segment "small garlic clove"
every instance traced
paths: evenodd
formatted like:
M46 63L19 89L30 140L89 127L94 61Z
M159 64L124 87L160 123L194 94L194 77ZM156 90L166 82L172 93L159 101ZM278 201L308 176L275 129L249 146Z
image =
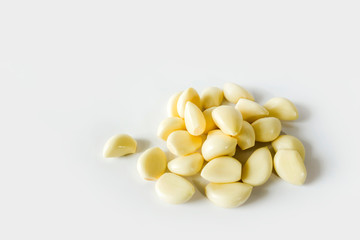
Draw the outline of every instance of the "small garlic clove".
M274 157L274 168L276 172L279 176L281 178L287 182L296 185L301 185L305 182L307 174L306 168L305 167L304 162L300 154L295 150L287 150L283 149L277 151Z
M228 83L224 84L224 89L223 87L224 95L225 99L230 102L236 104L240 98L243 98L248 99L254 101L254 98L247 90L240 86L234 83Z
M194 175L200 171L203 165L204 160L201 154L199 153L195 153L184 156L181 156L174 159L169 162L168 163L168 169L172 172L179 175L184 176L190 176Z
M272 172L273 166L273 160L270 152L268 148L269 147L263 147L254 151L252 154L246 162L243 167L242 174L242 181L253 186L258 186L264 184L270 177Z
M170 152L176 155L177 156L183 156L194 152L201 147L202 143L202 138L199 136L193 136L186 131L184 130L179 130L172 132L168 137L167 142L167 146Z
M182 92L178 92L178 93L173 94L168 101L167 108L168 117L179 117L178 110L177 111L177 106L178 100Z
M178 99L177 104L177 109L178 113L181 118L184 118L184 115L186 104L189 101L193 103L200 108L201 108L200 102L200 98L197 92L194 88L189 88L184 91L181 94Z
M231 157L219 157L212 160L204 166L203 170L201 172L201 176L205 179L211 182L218 183L227 183L239 181L241 179L242 167L241 163L237 160Z
M273 98L266 102L267 103L263 106L269 111L269 116L275 117L281 120L294 120L298 119L299 116L298 111L293 103L289 100L285 98L279 97L275 97L277 98Z
M242 116L245 121L252 122L258 119L268 116L269 114L268 110L259 104L253 101L246 99L239 99L235 107L237 110L241 112Z
M217 127L214 121L213 120L212 115L212 111L217 107L212 107L207 109L203 112L203 113L206 123L205 131L204 132L205 134L212 130L216 129Z
M158 128L157 135L162 139L166 141L169 135L173 132L177 130L184 130L186 129L185 125L185 121L181 118L177 117L168 117L161 122Z
M273 147L275 152L277 152L279 150L284 149L297 150L303 159L305 158L305 150L304 146L300 140L293 136L289 135L282 135L280 136L272 142L272 147Z
M243 150L249 149L255 145L255 133L253 128L251 124L245 121L243 121L243 124L240 132L239 135L235 136L236 140L237 138L237 143L239 147Z
M168 203L173 204L179 204L187 202L195 193L195 189L193 185L189 181L182 177L172 173L164 173L159 179L156 183L155 188L157 194L160 199Z
M157 179L165 172L167 163L167 159L165 154L161 149L157 147L153 147L145 151L139 158L137 164L137 169L141 177L145 179L146 180L152 180L152 181Z
M206 121L204 116L202 112L196 105L189 101L186 104L184 115L185 123L186 128L191 135L198 136L202 134L205 130L206 126Z
M236 182L234 183L209 183L205 189L207 198L216 205L221 207L228 208L232 208L237 207L245 203L250 196L253 188L252 186L245 183Z
M225 134L220 130L214 130L209 132L207 137L202 146L201 152L205 160L208 161L214 158L222 156L232 156L234 155L236 150L237 140L234 138Z
M110 138L106 143L103 150L103 156L106 158L110 158L119 157L136 152L137 144L137 142L130 136L126 134L120 134Z
M207 109L213 107L215 107L220 106L223 100L223 90L219 89L221 88L213 87L209 87L205 89L202 91L200 99L202 108Z
M280 135L281 129L281 123L279 119L272 117L266 117L257 120L251 124L254 129L255 135L255 140L259 142L269 142L274 140Z
M239 134L242 126L243 121L241 113L233 107L231 106L227 106L223 105L223 106L216 107L212 112L212 116L215 123L224 133L230 135L235 136Z

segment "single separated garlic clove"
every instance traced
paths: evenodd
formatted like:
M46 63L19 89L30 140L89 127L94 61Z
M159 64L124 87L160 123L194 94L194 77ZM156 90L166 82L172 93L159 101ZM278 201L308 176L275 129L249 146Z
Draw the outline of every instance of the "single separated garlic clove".
M230 135L235 136L239 134L242 126L243 121L241 113L233 107L231 106L227 106L223 105L225 106L220 106L215 108L212 112L212 116L215 123L224 133Z
M219 89L221 88L213 87L209 87L205 89L202 92L200 97L201 105L204 109L208 109L208 108L220 106L223 100L223 90Z
M107 141L104 147L103 152L103 156L106 158L110 158L119 157L136 152L137 142L130 136L126 134L120 134L112 137Z
M237 140L234 138L225 134L220 130L214 130L209 132L207 137L202 146L201 152L205 160L208 161L214 158L222 156L232 156L234 155L236 150Z
M275 117L281 120L294 120L298 119L299 115L298 116L298 111L293 103L289 100L285 98L277 97L271 99L265 103L264 107L269 111L269 115L273 117Z
M268 116L269 114L268 110L259 104L253 101L246 99L239 99L235 107L237 110L241 112L242 116L245 121L252 122L258 119Z
M175 204L179 204L183 203L187 201L192 197L195 192L195 188L189 181L182 177L172 173L164 173L159 179L156 183L155 188L157 194L160 199L168 203Z
M168 117L179 117L178 110L177 111L177 106L178 100L182 92L178 92L178 93L173 94L168 101L167 108Z
M201 147L202 143L202 138L199 136L193 136L186 131L184 130L179 130L171 133L168 137L167 142L167 146L169 150L169 151L177 156L183 156L194 152Z
M186 104L189 101L193 103L200 108L201 108L200 102L200 98L197 92L194 88L189 88L184 91L181 94L178 99L177 104L177 110L180 117L184 118L184 115Z
M258 186L264 184L270 177L272 172L273 166L273 160L270 152L268 148L269 147L263 147L254 151L252 154L246 162L243 167L242 174L242 181L253 186Z
M205 130L206 126L206 121L204 116L202 112L196 105L189 101L186 104L184 115L185 123L186 128L191 135L198 136L202 134Z
M228 101L232 103L236 104L240 98L243 98L248 99L254 101L254 98L247 90L240 86L234 83L225 83L224 86L223 90L224 92L224 96L226 99Z
M185 121L181 118L177 117L168 117L161 122L158 128L157 135L162 139L166 141L169 135L173 132L177 130L184 130L186 129L185 125Z
M300 140L293 136L289 135L282 135L280 136L272 142L272 147L273 147L275 152L277 152L279 150L284 149L297 150L303 159L305 158L305 150L304 146Z
M228 208L232 208L237 207L245 203L250 196L253 188L252 186L245 183L236 182L234 183L210 183L206 186L205 190L207 198L216 205L221 207Z
M145 151L139 158L137 164L137 169L141 177L145 179L146 180L155 180L159 178L165 171L166 169L167 159L165 154L161 149L157 147L153 147Z
M209 108L204 111L203 112L204 117L206 122L206 125L204 133L206 134L210 131L216 129L217 127L214 121L213 120L212 115L212 111L217 107L212 107L210 108Z
M304 162L300 154L295 150L282 149L277 151L274 157L274 168L276 172L279 176L281 178L287 182L296 185L301 185L305 182L307 174L306 168L305 167Z
M255 133L253 128L251 124L245 121L243 121L243 124L240 133L236 136L234 137L237 139L237 143L239 147L243 150L245 150L254 146L255 144Z
M242 167L241 163L237 160L231 157L219 157L212 160L208 163L206 164L201 173L201 176L205 179L211 182L218 183L227 183L239 181L241 179Z
M281 130L281 123L279 119L272 117L267 117L259 119L252 123L253 129L254 127L255 136L255 140L259 142L268 142L272 141L277 138L280 134Z
M203 165L204 160L201 154L199 153L195 153L184 156L181 156L174 159L169 162L168 163L168 169L172 172L179 175L184 176L190 176L194 175L200 171Z

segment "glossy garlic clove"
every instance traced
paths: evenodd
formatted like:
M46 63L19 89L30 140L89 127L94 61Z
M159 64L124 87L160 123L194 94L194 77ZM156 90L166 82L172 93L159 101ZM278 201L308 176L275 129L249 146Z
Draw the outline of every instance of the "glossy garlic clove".
M305 182L307 174L306 168L305 167L304 162L300 154L295 150L288 150L282 149L284 150L278 150L275 155L274 158L274 168L276 172L279 176L281 178L287 182L296 185L301 185Z
M214 158L222 156L232 156L234 155L236 150L237 140L234 138L225 134L220 130L214 130L209 132L207 137L202 146L201 152L205 160L208 161Z
M206 121L204 116L202 112L196 105L189 101L186 104L184 115L185 123L186 128L191 135L198 136L202 134L205 130L206 126Z
M254 101L254 97L244 88L234 83L228 83L224 84L224 89L223 87L224 95L225 99L230 102L235 104L239 101L238 100L242 98L247 99Z
M186 129L185 125L185 121L181 118L177 117L168 117L161 122L158 128L157 135L162 139L166 141L169 135L173 132L177 130L184 130Z
M216 108L214 107L210 108L209 108L204 111L203 112L203 113L206 123L205 131L204 132L205 134L212 130L216 129L217 127L214 121L213 120L212 115L212 111Z
M279 119L272 117L266 117L257 120L251 124L254 129L255 135L255 140L259 142L269 142L274 140L280 135L281 129L281 123Z
M277 98L273 98L266 102L267 103L263 106L269 111L269 116L275 117L281 120L295 120L299 117L297 108L295 106L291 101L285 98L279 97L275 97Z
M175 131L170 134L167 140L167 146L169 150L169 151L177 156L183 156L194 152L201 147L202 143L202 138L199 136L193 136L186 131L184 130L177 130L179 131Z
M172 172L179 175L184 176L190 176L194 175L200 171L203 165L204 160L201 154L199 153L194 153L189 155L178 157L168 162L168 169Z
M168 101L167 108L168 117L179 117L178 110L177 111L177 106L178 100L182 92L178 92L178 93L173 94Z
M225 106L216 107L212 112L212 116L215 123L224 133L230 135L235 136L239 134L242 126L243 120L241 113L231 106L227 106L223 105Z
M200 98L197 92L194 88L189 88L182 92L182 93L179 97L178 101L177 102L177 110L180 117L184 118L184 115L186 104L189 101L193 103L200 108L201 108L200 102Z
M239 147L243 150L249 149L255 145L255 133L253 128L251 124L245 121L243 121L243 124L240 132L239 135L235 136L236 140L237 138L237 143Z
M220 106L223 100L223 90L219 89L221 88L213 87L209 87L205 89L204 89L200 97L201 105L204 109L208 109L208 108Z
M211 182L218 183L227 183L239 181L241 179L242 167L241 163L237 160L231 157L219 157L212 160L208 163L205 166L201 172L201 176L205 179Z
M270 152L268 148L269 147L265 147L255 150L246 162L243 167L242 174L242 181L253 186L258 186L264 184L270 177L272 172L273 166L273 160Z
M272 146L275 152L276 152L279 150L284 149L297 150L303 159L305 158L305 150L304 146L300 140L293 136L289 135L282 135L280 136L272 142Z
M155 188L157 194L160 199L168 203L175 204L180 204L188 201L192 197L195 192L195 188L189 181L182 177L172 173L164 173L159 179L156 183Z
M141 177L145 179L146 180L151 180L153 181L157 179L164 173L166 169L167 159L165 154L161 149L157 147L153 147L145 151L139 158L137 164L137 169Z
M126 134L120 134L110 138L106 143L103 150L103 156L106 158L110 158L119 157L136 152L137 144L137 142L130 136Z
M245 203L250 196L253 188L252 186L245 183L235 182L237 183L210 183L206 186L205 190L207 198L216 205L221 207L228 208L232 208L237 207Z
M253 101L246 99L239 99L235 107L237 110L241 112L244 121L252 122L258 119L268 116L269 114L268 110L259 104Z

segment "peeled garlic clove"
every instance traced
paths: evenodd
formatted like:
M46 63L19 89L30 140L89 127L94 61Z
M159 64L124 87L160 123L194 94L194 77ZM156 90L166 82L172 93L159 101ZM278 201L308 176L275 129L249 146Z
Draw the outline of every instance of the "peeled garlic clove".
M213 107L206 109L203 113L206 123L205 131L204 132L205 134L212 130L216 129L217 127L214 121L213 120L212 116L212 112L215 108L216 107Z
M104 158L110 158L123 156L128 154L135 153L137 145L137 142L130 136L126 134L121 134L112 137L107 141L104 147L103 154Z
M242 181L253 186L258 186L264 184L270 177L272 172L273 166L273 162L271 154L268 148L269 147L265 147L255 150L246 162L243 167L242 174Z
M253 187L245 183L235 182L237 183L209 183L205 189L207 198L215 204L215 205L226 208L232 208L237 207L241 205L246 202L246 200L250 197Z
M208 161L214 158L221 156L232 156L234 155L236 150L237 140L234 138L225 134L220 130L214 130L209 132L206 140L204 141L201 152L205 160Z
M240 98L243 98L248 99L254 101L254 98L247 90L240 86L236 84L232 83L227 83L225 84L224 85L224 90L223 88L224 94L224 98L225 96L226 100L232 103L236 104Z
M168 203L175 204L179 204L183 203L187 201L192 197L195 192L195 188L189 181L182 177L172 173L164 173L159 179L156 183L155 188L157 194L160 199Z
M269 111L269 116L275 117L281 120L295 120L299 118L298 112L294 104L289 100L285 98L277 97L273 98L266 102L267 103L263 106Z
M218 183L226 183L239 181L241 178L242 167L241 163L237 160L231 157L219 157L212 160L208 163L205 166L201 172L201 176L205 179L211 182Z
M257 120L251 124L254 129L255 133L255 140L259 142L268 142L272 141L277 138L280 134L281 130L281 123L279 119L272 117L266 117Z
M204 161L202 155L199 153L194 153L189 155L185 156L178 157L168 162L168 169L172 172L179 175L186 176L190 176L194 175L200 171L202 167Z
M207 109L211 107L215 107L220 106L223 100L223 92L220 88L214 87L209 87L205 89L202 91L200 99L201 101L201 106L205 109Z
M249 122L252 122L260 118L262 118L268 116L269 114L268 110L259 104L253 101L246 99L239 99L235 107L237 110L241 112L243 119Z
M193 103L200 108L201 107L200 102L200 98L197 92L194 88L189 88L182 92L182 93L179 97L178 101L177 102L177 110L180 117L184 118L184 115L186 104L189 101Z
M253 128L251 124L245 121L243 121L243 124L240 132L239 135L235 136L236 140L237 138L237 143L239 147L243 150L245 150L254 146L255 144L255 133Z
M139 158L137 164L137 169L141 177L145 179L146 180L155 180L159 178L165 171L166 169L167 159L165 154L161 149L157 147L153 147L145 151Z
M183 156L194 152L201 147L202 142L202 138L199 136L193 136L186 131L184 130L179 130L171 133L168 137L167 142L167 146L170 152L178 156Z
M274 168L276 172L279 176L281 178L287 182L296 185L301 185L305 182L307 174L303 159L302 158L298 151L294 150L286 150L282 149L284 150L278 150L275 155L274 158Z
M241 113L233 107L231 106L227 106L223 105L225 106L220 106L215 108L212 113L212 116L215 123L224 133L230 135L235 136L239 134L242 126L243 121Z
M196 105L191 102L187 101L184 114L185 124L186 128L191 135L198 136L202 134L205 130L206 126L206 121L204 116L202 112Z
M157 135L162 139L166 141L169 135L173 132L177 130L184 130L186 129L184 120L178 117L168 117L161 122L158 128Z
M272 142L272 147L273 147L275 152L279 151L277 150L286 149L297 150L303 159L305 158L305 150L304 146L300 140L293 136L289 135L282 135L280 136Z
M169 117L179 117L178 110L177 111L177 106L178 100L182 92L178 92L178 93L173 94L170 98L167 105L167 112Z

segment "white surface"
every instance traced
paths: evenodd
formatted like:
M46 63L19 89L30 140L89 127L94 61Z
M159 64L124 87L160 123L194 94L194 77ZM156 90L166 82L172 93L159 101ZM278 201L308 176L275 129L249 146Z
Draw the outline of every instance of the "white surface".
M359 92L360 68L359 1L177 1L14 1L6 0L0 2L0 151L0 239L136 239L196 239L256 238L277 239L310 239L332 237L358 238L359 192L359 133L360 101ZM160 202L155 195L154 183L141 180L136 171L137 154L121 159L103 159L101 155L103 145L108 138L117 133L128 133L138 139L141 151L151 146L166 146L155 137L158 124L166 115L166 100L175 92L191 86L200 91L207 86L221 86L228 81L236 82L249 89L261 103L274 96L289 97L297 105L301 116L298 122L284 124L285 131L303 140L307 149L306 164L309 173L306 185L299 187L290 185L273 176L268 184L255 190L246 204L236 209L220 209L198 194L187 204L175 206Z

